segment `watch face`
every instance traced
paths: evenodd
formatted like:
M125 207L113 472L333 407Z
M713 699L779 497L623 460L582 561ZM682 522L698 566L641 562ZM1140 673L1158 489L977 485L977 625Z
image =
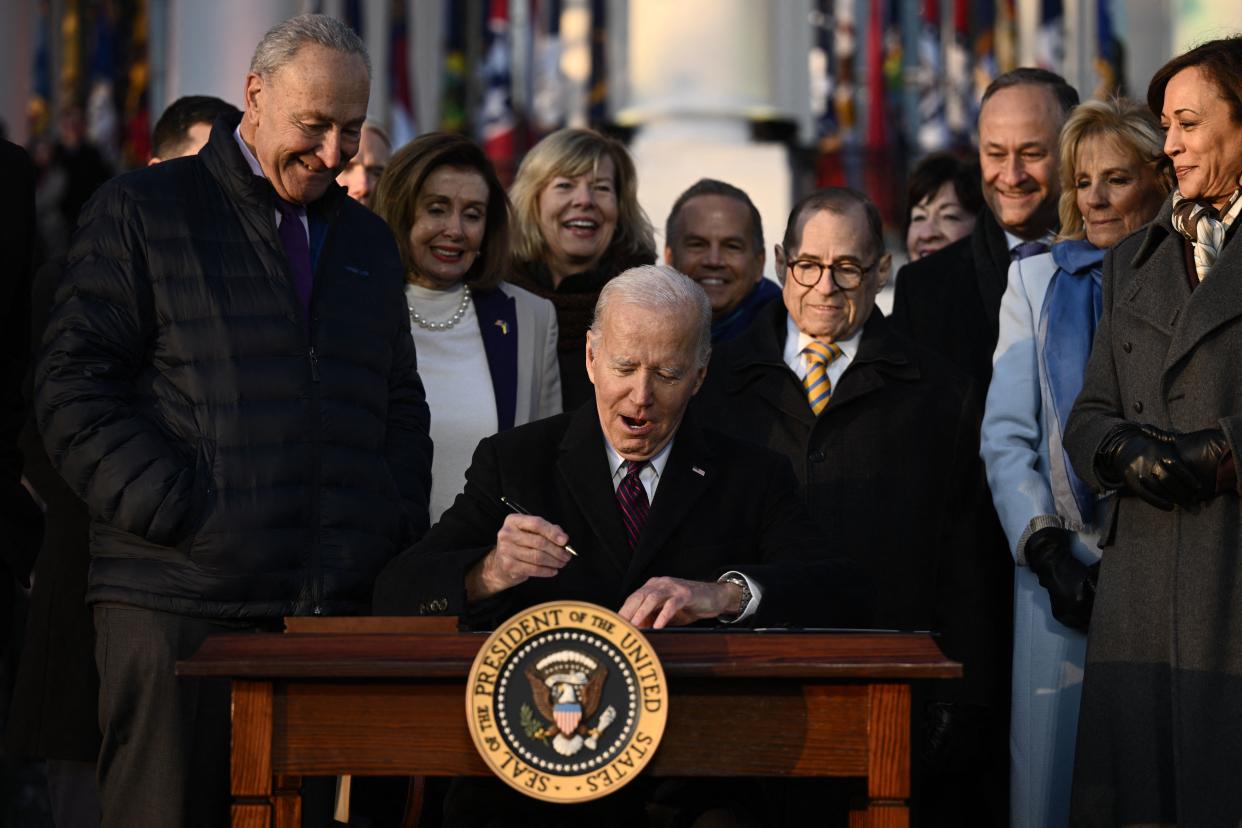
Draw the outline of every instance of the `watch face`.
M523 794L546 801L573 802L600 798L622 787L639 774L656 752L667 715L667 688L657 655L639 631L608 610L581 602L555 602L528 609L498 627L477 656L468 682L467 715L476 747L493 772Z

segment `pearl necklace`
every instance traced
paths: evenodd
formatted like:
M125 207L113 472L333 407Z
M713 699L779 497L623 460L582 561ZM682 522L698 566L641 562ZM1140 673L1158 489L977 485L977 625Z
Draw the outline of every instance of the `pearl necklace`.
M442 322L438 322L427 320L416 312L412 305L407 305L410 322L430 331L443 331L453 328L464 316L469 306L471 299L471 293L468 285L463 284L462 297L458 307L450 318Z

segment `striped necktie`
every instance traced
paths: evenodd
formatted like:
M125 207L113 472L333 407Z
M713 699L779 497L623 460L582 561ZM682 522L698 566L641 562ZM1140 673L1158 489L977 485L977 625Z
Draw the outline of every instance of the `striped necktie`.
M617 500L621 510L631 552L636 548L649 512L648 496L639 476L642 469L646 465L646 461L625 461L626 473L616 491Z
M804 390L813 413L818 416L828 404L832 394L832 384L827 375L827 367L842 355L842 349L835 343L825 343L815 340L805 347L802 352L808 364L808 371L803 381Z

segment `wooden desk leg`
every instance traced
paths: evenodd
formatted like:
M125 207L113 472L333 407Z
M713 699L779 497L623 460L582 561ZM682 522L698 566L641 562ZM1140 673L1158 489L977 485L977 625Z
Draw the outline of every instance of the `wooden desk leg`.
M272 725L272 682L234 680L232 687L232 728L231 761L232 828L270 828L272 819L272 783L271 760Z
M909 684L872 684L869 688L869 740L868 800L866 813L851 813L850 828L907 828L909 824L910 768L910 713L911 697Z
M275 779L275 784L273 794L273 800L275 811L275 828L301 828L301 800L300 791L302 784L302 777L278 775Z

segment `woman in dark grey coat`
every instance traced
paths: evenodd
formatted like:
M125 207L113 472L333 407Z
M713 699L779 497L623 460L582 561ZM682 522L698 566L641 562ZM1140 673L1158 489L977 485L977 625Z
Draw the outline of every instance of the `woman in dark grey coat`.
M1151 225L1121 241L1104 261L1102 315L1081 394L1066 427L1065 444L1077 473L1098 491L1113 493L1111 517L1101 521L1103 562L1088 646L1072 800L1073 826L1149 825L1236 826L1242 818L1242 589L1242 515L1234 458L1242 446L1242 243L1236 242L1242 200L1242 36L1210 42L1171 61L1154 76L1147 101L1167 131L1165 147L1179 185Z

